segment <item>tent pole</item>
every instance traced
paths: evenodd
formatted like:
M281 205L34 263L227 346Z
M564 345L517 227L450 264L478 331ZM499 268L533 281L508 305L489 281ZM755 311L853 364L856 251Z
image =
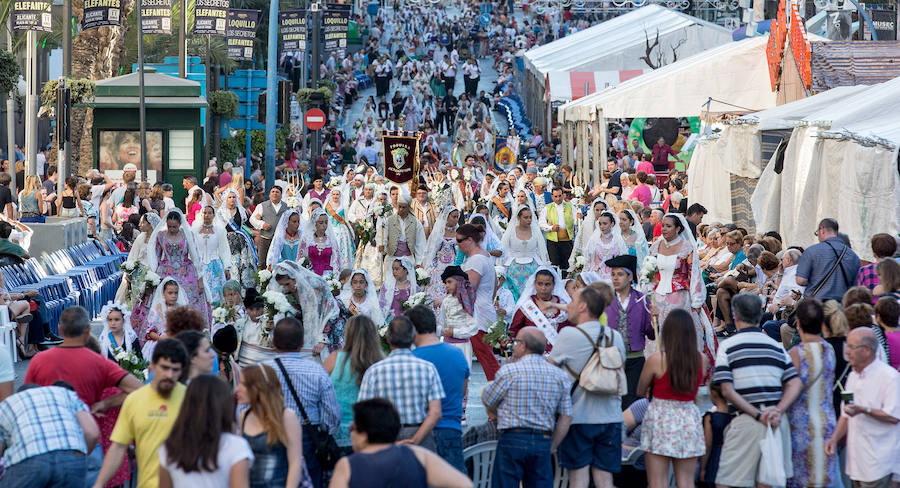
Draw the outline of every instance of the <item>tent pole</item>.
M599 140L599 149L600 153L604 158L607 153L607 143L608 139L607 128L607 124L601 108L598 108L596 112L596 118L598 126L597 129L597 136Z
M606 156L605 147L603 152L600 151L601 139L600 131L599 114L594 111L592 119L591 133L594 163L593 165L594 171L593 186L599 185L602 180L601 176L604 168Z

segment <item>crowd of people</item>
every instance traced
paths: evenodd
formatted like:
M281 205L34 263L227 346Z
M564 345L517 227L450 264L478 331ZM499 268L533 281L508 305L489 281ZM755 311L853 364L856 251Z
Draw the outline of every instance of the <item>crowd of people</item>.
M14 199L7 173L0 173L0 258L13 263L29 260L30 223L49 216L86 218L91 236L114 243L127 253L120 290L99 316L103 331L91 334L91 317L79 306L64 310L54 334L43 298L33 292L0 294L17 328L19 356L32 361L17 392L10 358L0 351L0 437L3 449L1 486L124 486L136 475L136 486L471 486L475 467L464 459L464 447L495 440L492 486L554 487L556 461L572 487L651 486L694 486L888 487L900 479L900 303L900 246L895 235L876 234L870 242L876 261L863 264L834 218L818 223L818 243L805 249L783 241L778 232L756 233L745 224L703 221L707 210L686 193L686 173L674 169L678 155L662 138L644 155L640 141L613 132L600 185L588 185L558 156L559 134L505 135L519 159L505 172L491 162L498 129L491 116L497 98L510 94L513 53L586 26L568 14L515 16L506 4L494 4L490 24L479 23L479 5L460 4L456 15L436 6L383 9L374 17L363 50L327 56L321 72L338 82L341 104L332 111L322 154L311 155L301 142L276 157L275 185L264 191L260 160L210 165L204 181L184 177L185 201L174 202L172 185L138 182L134 165L125 165L121 184L97 172L67 179L60 194L54 165L24 178ZM385 130L421 131L421 171L401 185L386 180L379 140ZM469 384L481 369L487 381L480 398L469 397ZM376 95L366 98L353 73L368 72ZM483 89L482 66L492 62L498 77L492 89ZM477 404L488 412L484 425L466 420ZM355 103L364 104L359 120L343 120Z

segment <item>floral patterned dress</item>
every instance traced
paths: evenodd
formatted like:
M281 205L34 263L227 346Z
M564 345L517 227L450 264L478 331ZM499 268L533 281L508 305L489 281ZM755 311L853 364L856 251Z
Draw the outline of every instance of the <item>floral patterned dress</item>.
M430 275L431 279L425 290L426 294L431 298L435 310L439 310L438 302L446 296L446 288L441 277L444 270L455 262L457 258L458 245L455 236L444 237L439 246L432 263L425 263L430 265Z
M832 400L832 392L834 384L835 356L833 348L827 341L797 344L792 350L796 350L799 358L799 367L797 371L804 385L803 391L787 412L791 428L791 441L794 476L788 480L787 487L830 487L836 475L836 457L824 455L824 442L832 436L836 427L836 418Z
M180 236L177 242L170 241L164 233L159 233L156 244L156 251L158 258L158 267L156 271L162 281L167 277L174 278L185 293L190 307L201 313L206 318L208 324L212 324L211 309L204 291L200 287L198 281L199 276L196 266L193 262L184 235Z

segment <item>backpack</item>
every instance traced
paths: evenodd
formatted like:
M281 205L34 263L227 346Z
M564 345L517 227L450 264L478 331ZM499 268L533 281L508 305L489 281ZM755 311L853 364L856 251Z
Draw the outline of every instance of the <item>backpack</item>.
M606 337L606 327L602 327L597 342L593 341L586 331L576 326L575 328L584 334L593 347L593 352L581 372L577 374L570 368L566 366L570 374L578 380L571 390L574 394L575 386L579 386L589 393L623 396L627 393L627 381L624 369L625 362L620 350L613 343L612 333ZM601 338L605 339L601 346Z

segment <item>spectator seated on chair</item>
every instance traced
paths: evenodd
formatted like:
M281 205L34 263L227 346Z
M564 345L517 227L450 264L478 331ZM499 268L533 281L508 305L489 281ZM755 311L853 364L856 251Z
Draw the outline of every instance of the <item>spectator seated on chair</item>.
M9 238L13 231L13 227L9 222L0 222L0 266L11 264L21 264L30 257L27 251L19 245L12 242Z

